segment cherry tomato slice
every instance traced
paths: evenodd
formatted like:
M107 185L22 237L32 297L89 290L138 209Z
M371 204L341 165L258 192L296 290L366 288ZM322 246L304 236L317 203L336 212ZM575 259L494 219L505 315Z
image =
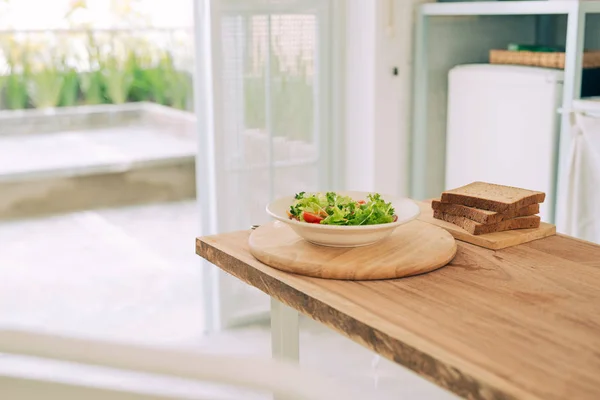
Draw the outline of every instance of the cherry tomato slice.
M364 200L360 200L356 203L358 204L362 204L360 205L365 204L366 204L366 201Z
M396 215L394 215L393 218L393 222L396 222L398 220L398 216Z
M315 214L304 211L303 214L304 221L308 223L320 223L323 219L323 218Z

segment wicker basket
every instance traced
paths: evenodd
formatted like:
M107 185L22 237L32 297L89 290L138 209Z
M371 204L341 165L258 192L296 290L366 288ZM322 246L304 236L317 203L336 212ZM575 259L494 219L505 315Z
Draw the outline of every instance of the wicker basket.
M564 69L565 65L565 52L538 52L522 51L500 50L490 50L490 64L504 64L521 65L541 67L551 68ZM600 50L583 52L582 68L595 68L600 67Z

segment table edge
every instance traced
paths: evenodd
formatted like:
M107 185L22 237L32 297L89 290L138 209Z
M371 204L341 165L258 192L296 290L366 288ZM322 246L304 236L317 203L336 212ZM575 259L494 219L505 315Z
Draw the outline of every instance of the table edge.
M510 391L480 380L468 373L427 353L384 333L289 285L247 264L206 241L207 237L198 237L196 241L196 254L215 265L224 271L305 315L325 325L359 344L404 367L461 397L472 399L514 400L526 394L528 398L538 398L530 393L526 393L520 388L503 379L503 384L510 387ZM287 296L282 296L283 289L287 292Z

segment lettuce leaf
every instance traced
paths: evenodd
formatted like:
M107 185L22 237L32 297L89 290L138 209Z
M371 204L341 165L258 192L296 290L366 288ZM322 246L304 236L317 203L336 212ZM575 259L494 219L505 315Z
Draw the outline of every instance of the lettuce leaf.
M379 193L369 194L366 199L361 199L357 200L346 196L339 195L334 192L307 194L303 192L296 194L294 203L290 206L290 214L301 221L304 221L303 213L308 212L325 218L319 223L331 225L348 225L352 226L380 224L393 222L395 211L390 202L385 202ZM359 204L359 200L364 201L364 204Z

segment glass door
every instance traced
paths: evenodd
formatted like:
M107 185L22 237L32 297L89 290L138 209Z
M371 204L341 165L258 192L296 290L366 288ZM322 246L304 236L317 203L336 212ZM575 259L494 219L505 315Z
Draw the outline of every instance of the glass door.
M218 0L198 4L196 25L197 59L196 98L204 97L198 108L199 140L197 188L203 234L207 234L249 229L251 225L268 223L270 219L265 212L265 205L274 198L302 191L323 190L334 186L332 156L332 143L336 142L333 100L331 40L332 36L331 5L330 1L282 0ZM206 264L205 269L206 314L210 328L217 329L268 316L269 304L267 296Z

